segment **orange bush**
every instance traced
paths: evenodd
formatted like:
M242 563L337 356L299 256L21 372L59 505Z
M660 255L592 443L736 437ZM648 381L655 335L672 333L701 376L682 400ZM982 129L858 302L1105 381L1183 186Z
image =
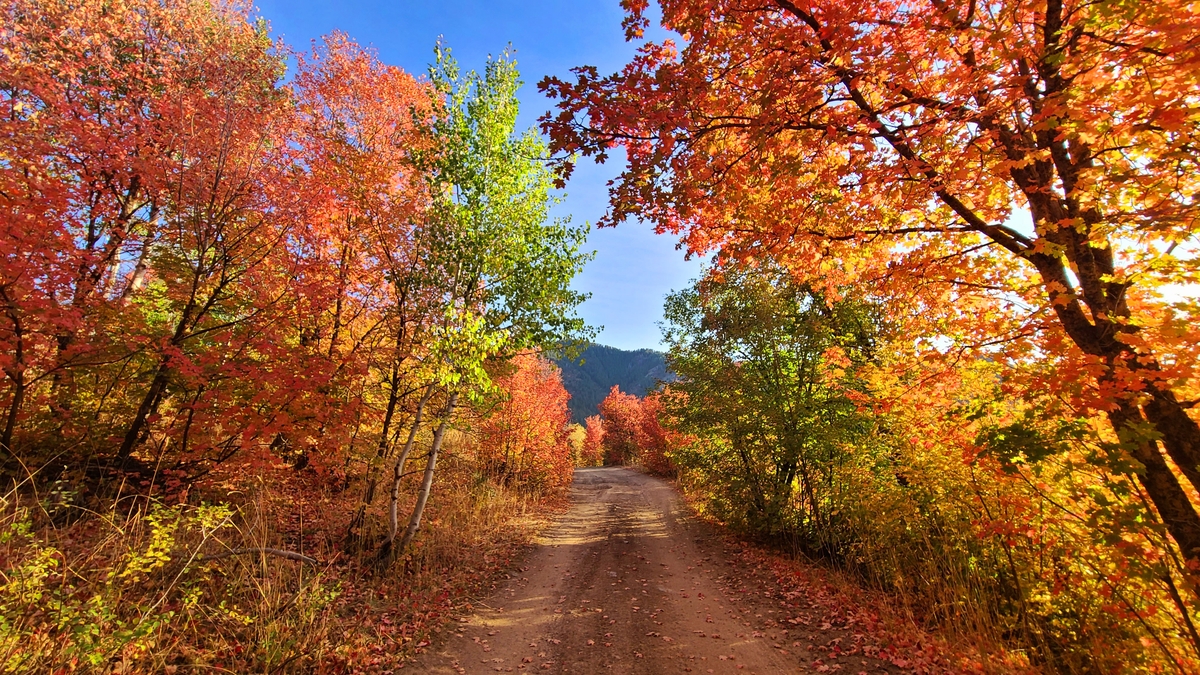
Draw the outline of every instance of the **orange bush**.
M570 417L567 405L569 395L563 386L559 369L537 354L527 353L516 356L510 364L512 372L496 379L503 392L502 401L483 418L478 427L480 440L479 461L482 470L505 485L544 494L558 491L570 484L573 468L570 434Z
M643 398L620 391L619 386L614 386L607 397L599 404L603 417L603 427L598 435L604 452L604 463L610 465L637 463L653 473L664 476L673 476L676 470L669 457L669 450L678 443L677 434L662 425L664 410L659 393L652 393Z
M585 422L585 435L582 444L580 462L583 466L593 466L600 465L603 461L603 454L604 426L603 419L598 415L588 416Z

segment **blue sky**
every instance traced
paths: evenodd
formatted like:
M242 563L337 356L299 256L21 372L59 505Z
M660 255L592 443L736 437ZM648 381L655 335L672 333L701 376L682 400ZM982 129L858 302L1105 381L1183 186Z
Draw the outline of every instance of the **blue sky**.
M481 69L488 54L497 54L511 42L525 83L521 93L523 127L532 125L551 104L536 91L536 83L546 74L568 76L571 66L596 65L605 74L618 70L632 56L635 46L625 42L620 25L623 15L617 0L443 0L439 1L327 0L259 0L259 13L270 22L273 32L300 49L332 30L342 30L361 44L375 48L382 60L418 74L425 72L435 41L443 35L462 67ZM580 311L591 324L605 327L597 341L625 349L661 346L657 324L666 292L683 287L699 273L699 261L685 261L673 238L655 235L647 224L631 223L618 228L592 229L588 245L598 253L576 282L576 289L593 294ZM618 162L605 165L580 164L568 186L560 213L570 214L576 222L595 222L604 212L607 202L605 182L620 170Z

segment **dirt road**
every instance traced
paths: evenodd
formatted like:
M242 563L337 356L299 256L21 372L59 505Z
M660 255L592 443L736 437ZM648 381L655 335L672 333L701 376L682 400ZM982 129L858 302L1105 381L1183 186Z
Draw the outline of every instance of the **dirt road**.
M670 485L624 467L577 469L570 510L546 532L513 578L443 640L409 667L427 673L544 672L557 673L811 673L807 647L816 639L833 637L786 623L782 606L741 589L738 565L711 537L709 527L687 518ZM871 660L843 659L834 670L880 672L889 669Z

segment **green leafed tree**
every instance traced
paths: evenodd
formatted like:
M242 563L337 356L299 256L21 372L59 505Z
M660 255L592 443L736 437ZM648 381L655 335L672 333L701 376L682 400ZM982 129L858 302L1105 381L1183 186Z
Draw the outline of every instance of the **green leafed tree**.
M549 214L557 202L546 144L536 130L517 131L519 72L509 50L489 60L483 72L461 72L449 49L439 43L429 77L444 103L432 119L433 149L423 158L434 183L434 207L418 233L427 287L435 289L443 309L425 360L429 393L440 391L444 397L414 510L397 546L398 524L395 515L384 547L385 559L391 559L416 536L432 485L442 440L460 398L477 399L493 389L486 365L490 359L505 358L524 351L548 349L585 341L593 335L575 310L586 296L570 289L571 281L592 255L583 250L588 229ZM399 482L412 445L399 456L393 471L392 511L394 515Z
M837 499L836 468L848 459L851 445L869 438L874 418L861 412L855 400L858 387L846 367L870 359L880 332L880 323L871 304L847 299L829 304L823 294L793 280L789 274L771 263L714 269L690 288L670 295L666 301L664 335L669 346L668 365L678 378L663 395L675 427L695 440L674 454L688 480L701 482L717 515L732 524L760 534L798 536L805 547L825 548L836 535L831 518Z

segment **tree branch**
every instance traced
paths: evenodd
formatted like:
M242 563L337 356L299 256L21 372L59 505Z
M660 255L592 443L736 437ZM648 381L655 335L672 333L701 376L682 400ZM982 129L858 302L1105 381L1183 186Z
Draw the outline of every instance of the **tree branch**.
M268 547L256 547L254 548L243 548L231 549L221 553L197 558L195 562L202 562L222 559L234 556L248 554L265 554L309 564L314 566L319 564L317 560L299 553Z

